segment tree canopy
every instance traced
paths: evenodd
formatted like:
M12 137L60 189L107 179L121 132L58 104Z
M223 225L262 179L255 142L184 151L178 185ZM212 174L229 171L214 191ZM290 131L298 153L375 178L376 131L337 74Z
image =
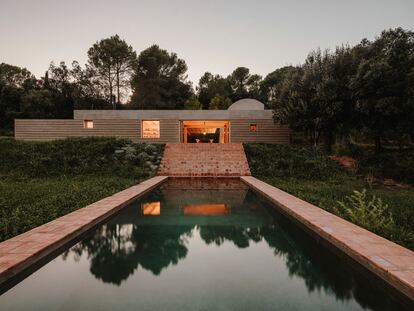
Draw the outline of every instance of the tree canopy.
M38 79L26 69L4 63L0 64L0 119L2 132L13 128L14 118L70 118L74 109L227 109L234 101L244 98L253 98L263 102L267 108L273 109L275 121L288 124L295 131L302 132L314 146L324 142L328 149L335 143L336 139L349 140L353 133L375 143L379 151L384 141L403 142L414 141L414 35L412 31L397 28L384 31L372 41L365 39L355 46L339 46L334 51L317 49L309 53L303 64L279 68L262 77L245 67L238 67L227 76L205 72L194 89L187 77L187 63L176 54L154 44L137 55L131 45L117 35L97 41L87 52L88 62L83 66L76 61L69 65L64 62L51 63L44 76Z
M382 147L382 143L384 139L400 142L409 139L414 140L413 130L414 118L413 90L414 64L414 36L413 32L397 28L384 31L375 40L371 41L364 39L354 47L339 47L334 51L314 51L309 54L304 64L296 67L293 73L287 74L280 80L276 79L272 87L267 87L267 94L274 112L275 120L281 122L289 124L292 129L303 132L309 136L313 144L317 145L323 136L328 150L334 142L336 137L347 137L353 131L358 131L359 135L374 140L378 152Z
M137 61L136 53L131 46L130 46L117 35L98 41L88 50L88 69L91 71L94 78L98 79L102 86L103 92L111 104L121 103L121 95L123 90L129 86L129 80ZM114 89L116 89L116 96L115 98Z
M187 80L187 65L183 59L178 58L177 54L161 49L158 45L154 45L140 53L133 77L131 83L133 90L130 107L136 109L183 109L185 102L189 99L192 94L192 89L191 85Z

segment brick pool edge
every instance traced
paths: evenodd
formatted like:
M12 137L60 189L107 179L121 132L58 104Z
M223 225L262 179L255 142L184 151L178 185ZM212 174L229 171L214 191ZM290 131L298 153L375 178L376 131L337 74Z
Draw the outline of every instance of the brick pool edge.
M393 288L407 297L410 301L414 302L414 252L379 236L311 204L251 176L243 176L239 178L256 191L280 208L282 212L299 223L325 241L345 254L384 281Z
M156 176L105 198L33 229L0 243L0 285L2 285L24 270L34 265L51 254L58 249L87 231L105 220L140 196L153 189L168 179L168 176Z

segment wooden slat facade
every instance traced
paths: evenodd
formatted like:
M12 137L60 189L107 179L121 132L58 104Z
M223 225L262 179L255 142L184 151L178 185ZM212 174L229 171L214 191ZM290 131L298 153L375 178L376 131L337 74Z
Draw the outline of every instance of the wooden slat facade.
M109 136L125 138L129 138L133 140L138 140L140 133L140 122L137 120L94 120L94 127L91 129L85 129L83 126L83 120L42 120L20 119L15 121L15 135L16 139L33 140L50 140L61 139L71 137Z
M290 140L290 132L288 126L285 125L275 124L272 119L252 119L242 120L239 119L235 120L230 120L230 141L233 143L246 143L250 142L284 144L289 144ZM250 131L250 124L256 124L256 131Z
M163 143L172 142L179 142L179 120L162 120L160 123L160 138L156 139L149 139L141 138L141 120L125 119L115 119L93 120L93 129L84 129L83 120L77 120L65 119L61 120L41 119L15 119L15 138L25 140L50 140L61 139L71 137L83 137L100 136L128 138L134 141L147 141Z
M84 120L80 119L15 119L15 138L25 140L52 140L73 137L107 136L114 137L127 138L137 142L142 141L165 143L175 143L180 142L180 119L160 119L160 138L141 138L141 119L91 119L93 122L93 128L89 129L84 128ZM288 144L290 139L290 135L288 127L273 123L273 119L269 118L263 119L229 119L230 125L230 142L235 143L251 142L270 143ZM250 124L257 124L257 131L250 131ZM157 118L151 118L153 121Z

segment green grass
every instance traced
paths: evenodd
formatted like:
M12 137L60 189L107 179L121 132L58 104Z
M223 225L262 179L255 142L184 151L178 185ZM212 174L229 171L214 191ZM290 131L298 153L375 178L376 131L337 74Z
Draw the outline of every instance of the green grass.
M370 197L375 196L389 206L387 210L393 217L395 224L391 230L375 232L410 249L414 249L414 189L406 189L378 187L371 189L363 181L358 179L352 174L344 170L322 153L314 151L308 148L296 146L255 144L245 144L245 150L252 173L256 177L322 208L331 212L338 214L338 201L346 201L348 196L352 195L353 191L367 189L367 193ZM339 216L346 218L346 216L339 214Z
M3 240L11 237L47 222L72 211L87 205L132 185L140 181L140 179L128 178L124 178L116 176L94 176L78 175L80 176L35 178L17 180L4 177L0 182L0 191L2 194L0 198L0 239Z
M1 138L0 146L0 240L6 239L31 229L135 184L153 175L154 171L146 163L154 154L159 155L162 150L162 145L132 144L128 141L109 138L71 139L49 142L23 142L12 139ZM130 148L124 152L114 152L122 148Z

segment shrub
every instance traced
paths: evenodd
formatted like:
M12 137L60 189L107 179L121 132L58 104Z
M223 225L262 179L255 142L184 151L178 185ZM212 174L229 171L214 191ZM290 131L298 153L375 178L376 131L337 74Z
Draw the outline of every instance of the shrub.
M414 149L407 149L402 151L396 150L387 150L379 154L369 154L360 160L360 165L361 169L365 170L372 170L376 176L382 177L386 177L390 178L407 183L414 184Z
M383 178L391 178L397 181L414 184L414 151L413 147L408 147L403 149L399 149L391 147L386 148L379 153L374 151L373 146L349 143L345 145L335 145L333 149L335 155L345 155L354 158L358 163L358 174L364 175L368 174L372 174L376 177Z
M1 138L0 146L0 241L40 225L55 218L133 185L153 175L164 145L155 145L138 143L134 144L128 140L111 138L77 138L45 142L31 142L19 141L9 138ZM152 157L157 158L149 164L137 160L137 155L142 153L144 149L151 151Z
M45 142L33 142L17 141L13 139L0 139L0 173L9 175L35 177L46 177L67 175L92 174L113 174L124 177L133 176L142 176L142 168L136 160L136 154L145 148L153 148L150 150L161 153L162 149L162 145L149 147L149 144L132 144L129 140L112 138L75 138Z
M382 200L374 196L369 197L365 188L361 191L353 191L353 194L349 196L343 201L338 202L338 207L333 209L337 214L353 223L365 228L370 231L383 236L389 239L403 243L406 243L413 240L413 234L397 226L394 220L394 218L387 204L384 204Z
M347 197L344 202L338 202L337 212L345 218L356 224L357 224L371 231L378 233L389 232L391 228L395 226L394 220L392 216L389 212L388 205L383 203L381 199L373 196L369 199L365 188L361 191L353 191L353 194Z
M261 144L245 144L244 147L252 173L257 176L291 178L297 178L311 180L323 180L335 178L340 178L347 175L335 162L331 160L319 151L315 151L309 147L305 147L289 145Z
M380 187L374 184L368 193L373 194L382 199L382 206L384 210L379 217L380 222L383 217L391 217L393 222L389 227L380 225L376 228L367 221L360 222L363 217L357 217L355 210L353 218L337 204L342 200L347 208L352 208L348 198L353 189L362 189L367 186L365 181L357 177L354 172L347 172L321 152L315 151L308 147L285 145L248 144L244 145L252 175L309 202L358 224L410 249L414 249L414 231L412 226L414 219L414 211L412 207L414 203L414 194L412 189L392 188ZM366 200L371 201L366 195Z

